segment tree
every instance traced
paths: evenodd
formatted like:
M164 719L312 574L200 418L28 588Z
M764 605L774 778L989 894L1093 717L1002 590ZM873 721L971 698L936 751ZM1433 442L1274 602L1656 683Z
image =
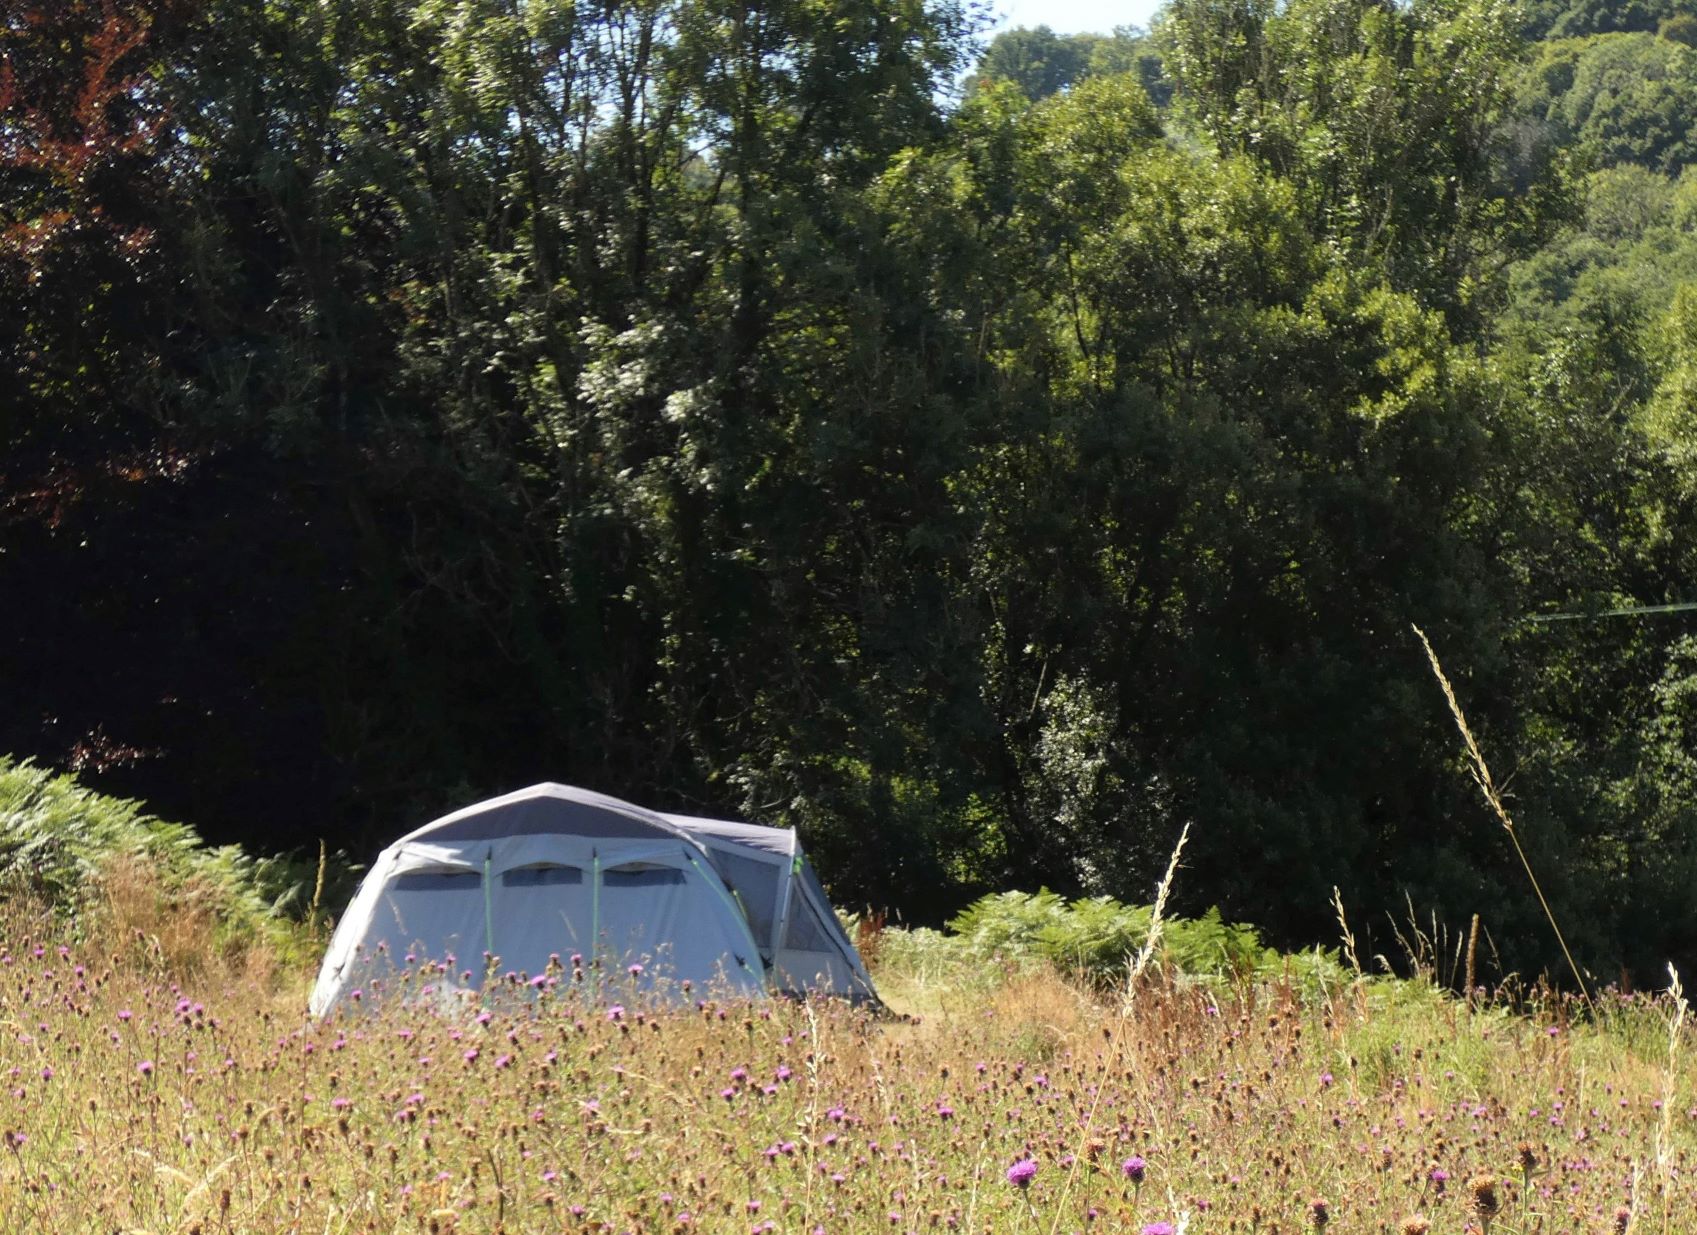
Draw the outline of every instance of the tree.
M1258 0L1176 0L1164 16L1157 33L1182 116L1218 151L1252 157L1298 188L1309 225L1349 251L1356 260L1385 270L1393 285L1444 311L1455 329L1475 334L1484 305L1477 303L1501 254L1528 250L1561 215L1560 183L1540 170L1521 184L1507 174L1503 131L1517 46L1514 8L1494 0L1459 5L1421 1L1405 6L1358 0L1341 6L1319 0L1276 7Z

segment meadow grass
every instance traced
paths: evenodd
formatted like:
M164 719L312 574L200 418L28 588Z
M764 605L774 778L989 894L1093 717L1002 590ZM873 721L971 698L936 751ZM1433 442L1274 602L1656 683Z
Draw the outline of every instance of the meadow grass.
M1278 981L1204 987L1146 974L1130 992L1101 992L1032 962L951 966L943 943L889 938L877 948L880 978L893 1003L917 993L923 1016L881 1019L840 1005L719 1003L653 1010L609 980L594 1001L568 978L543 995L525 987L452 1015L367 999L325 1024L304 1016L307 968L222 960L184 977L148 933L118 919L70 920L12 902L0 919L0 1230L69 1232L344 1232L1005 1231L1368 1232L1608 1232L1677 1230L1696 1207L1697 1099L1678 1064L1684 1030L1667 998L1603 996L1594 1011L1554 998L1515 1010L1485 1001L1475 1010L1423 982L1360 981L1320 999Z

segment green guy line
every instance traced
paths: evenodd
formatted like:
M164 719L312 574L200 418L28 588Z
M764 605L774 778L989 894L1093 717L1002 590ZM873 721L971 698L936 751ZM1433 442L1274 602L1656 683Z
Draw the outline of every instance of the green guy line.
M1682 602L1653 606L1640 606L1610 609L1591 612L1577 612L1529 615L1525 620L1531 622L1546 622L1584 620L1593 618L1652 615L1697 610L1697 602Z

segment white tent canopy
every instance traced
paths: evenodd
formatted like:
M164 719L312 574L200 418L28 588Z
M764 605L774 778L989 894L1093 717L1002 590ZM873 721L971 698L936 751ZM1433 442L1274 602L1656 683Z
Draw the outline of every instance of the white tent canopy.
M625 981L632 965L642 966L636 981L649 989L681 989L681 983L738 995L815 992L875 1000L865 967L837 921L793 831L651 812L633 804L570 786L541 784L464 808L405 835L380 854L336 929L311 997L311 1012L322 1016L354 989L378 983L413 959L448 963L438 983L473 991L481 985L490 956L502 973L543 975L552 958L578 954L597 972Z

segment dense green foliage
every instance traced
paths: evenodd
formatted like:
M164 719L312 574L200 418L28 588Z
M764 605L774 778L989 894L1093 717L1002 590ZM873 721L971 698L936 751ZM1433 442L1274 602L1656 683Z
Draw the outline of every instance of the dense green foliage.
M1150 31L1067 39L1039 29L976 44L970 11L947 0L771 0L67 0L0 19L0 543L0 749L70 768L225 839L281 851L326 837L357 850L475 794L540 779L572 780L650 803L800 825L837 897L939 922L987 890L1048 885L1063 895L1144 900L1182 823L1195 824L1179 908L1214 905L1289 945L1329 936L1334 884L1374 937L1408 902L1457 923L1481 911L1506 967L1535 971L1553 956L1540 911L1458 764L1458 742L1408 624L1430 631L1500 772L1550 900L1589 966L1648 974L1697 947L1686 903L1697 869L1697 649L1690 616L1535 624L1527 616L1697 599L1697 202L1688 172L1697 75L1685 6L1520 8L1500 0L1172 0Z
M1265 946L1251 925L1225 923L1213 907L1198 918L1163 918L1154 948L1148 948L1154 907L1127 905L1105 896L1069 901L1047 890L1034 894L1009 892L987 896L967 907L949 923L953 943L981 965L999 959L1040 958L1060 972L1077 975L1107 989L1123 989L1134 966L1148 947L1144 972L1231 983L1288 979L1308 990L1342 986L1349 977L1335 953L1321 950L1287 956Z
M214 931L207 945L245 949L262 940L290 948L308 941L283 925L288 916L298 918L310 910L312 871L284 857L252 857L234 844L208 848L192 828L147 816L136 804L93 792L69 776L0 758L0 898L17 892L36 904L71 913L92 909L113 896L107 882L115 878L146 888L163 899L162 908L205 921ZM338 885L347 882L345 859L333 869ZM343 891L339 885L330 889L332 897Z

